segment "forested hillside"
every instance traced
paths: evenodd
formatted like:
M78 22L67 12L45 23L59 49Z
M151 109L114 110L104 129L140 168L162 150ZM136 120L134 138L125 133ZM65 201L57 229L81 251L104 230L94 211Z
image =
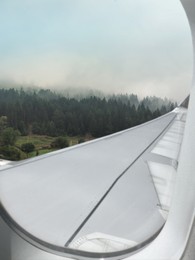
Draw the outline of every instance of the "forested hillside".
M17 130L23 135L35 134L53 136L61 136L66 135L73 136L78 135L83 136L88 134L94 137L98 137L113 133L142 123L157 117L173 109L175 104L169 101L154 97L147 97L140 101L136 95L115 95L103 98L93 96L80 99L66 97L48 90L26 91L22 89L18 90L14 89L0 89L0 116L6 116L8 121L8 126Z

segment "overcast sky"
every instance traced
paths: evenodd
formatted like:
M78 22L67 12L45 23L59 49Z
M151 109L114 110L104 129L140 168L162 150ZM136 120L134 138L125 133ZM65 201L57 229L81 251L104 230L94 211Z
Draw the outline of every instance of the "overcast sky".
M154 95L182 100L188 92L191 80L192 60L192 50L189 26L183 9L179 0L0 0L0 81L11 81L22 85L29 84L47 87L74 87L100 89L106 92L125 93L136 93L140 95Z

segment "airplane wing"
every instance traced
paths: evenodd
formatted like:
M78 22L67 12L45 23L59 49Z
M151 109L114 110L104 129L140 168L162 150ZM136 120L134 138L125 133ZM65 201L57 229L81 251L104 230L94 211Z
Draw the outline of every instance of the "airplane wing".
M159 233L166 221L170 207L173 189L177 175L177 169L179 154L184 132L187 111L185 107L180 106L170 113L154 120L133 128L99 139L22 162L3 169L0 173L0 183L1 215L4 220L12 229L26 240L49 250L63 253L81 251L84 256L86 252L92 255L102 254L110 256L135 251L151 242Z

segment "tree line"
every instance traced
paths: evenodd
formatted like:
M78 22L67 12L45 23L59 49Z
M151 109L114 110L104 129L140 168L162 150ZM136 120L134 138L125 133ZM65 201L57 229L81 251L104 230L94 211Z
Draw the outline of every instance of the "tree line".
M7 118L8 126L20 132L21 135L26 135L33 134L53 136L54 137L67 135L72 136L78 135L83 136L88 134L94 137L100 137L140 124L164 114L172 110L177 105L169 100L155 97L147 97L141 100L140 101L136 95L115 95L99 98L101 97L94 96L86 97L81 99L71 98L56 93L50 90L40 90L24 91L24 89L2 89L0 91L0 116L4 116Z

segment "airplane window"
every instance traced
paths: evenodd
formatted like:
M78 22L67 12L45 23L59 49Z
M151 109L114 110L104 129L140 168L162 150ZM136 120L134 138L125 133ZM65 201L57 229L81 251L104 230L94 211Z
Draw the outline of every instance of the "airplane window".
M192 46L189 26L181 3L177 0L79 0L2 0L0 4L0 86L15 87L52 89L70 97L76 95L107 95L134 94L141 98L148 96L166 97L179 102L187 96L190 88L192 67ZM160 120L153 121L152 129L149 124L136 128L136 132L131 135L125 130L120 137L114 135L113 139L106 138L105 144L95 141L89 145L81 145L76 149L69 150L66 155L57 152L49 158L46 172L44 166L44 160L40 160L30 168L28 162L21 166L23 170L15 175L18 167L13 168L14 173L7 189L0 189L0 197L9 211L5 218L13 217L12 228L33 245L46 251L61 255L72 254L77 256L98 258L117 257L132 253L150 243L159 233L165 224L169 211L173 186L176 174L180 145L182 141L184 113L178 117L178 122L173 122L175 115L170 113ZM8 192L13 195L14 203L6 197ZM167 132L162 139L158 139L166 128ZM21 175L21 189L18 179ZM29 194L28 198L21 193Z

